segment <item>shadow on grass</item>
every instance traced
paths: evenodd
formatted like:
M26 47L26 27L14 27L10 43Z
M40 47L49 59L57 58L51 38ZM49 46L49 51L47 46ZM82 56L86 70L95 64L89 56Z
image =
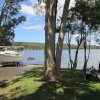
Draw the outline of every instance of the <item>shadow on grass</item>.
M4 81L0 81L0 88L4 88L7 87L8 83L7 84L7 80L2 80Z
M62 71L62 77L65 77L66 79L66 81L56 83L52 82L43 83L42 86L41 86L33 93L27 95L23 95L17 98L10 99L13 100L99 100L100 98L100 90L95 89L90 86L89 83L92 83L87 81L86 81L83 79L84 77L82 73L83 72L78 71L76 72L70 71L66 70L68 71ZM26 77L40 77L42 74L42 68L38 69L36 68L31 71L29 71L26 73L18 80L12 81L15 82L16 82L20 80L21 78Z
M3 93L4 92L3 89L5 89L8 85L7 80L2 80L4 81L0 81L0 92ZM7 100L7 99L4 94L0 94L0 100Z

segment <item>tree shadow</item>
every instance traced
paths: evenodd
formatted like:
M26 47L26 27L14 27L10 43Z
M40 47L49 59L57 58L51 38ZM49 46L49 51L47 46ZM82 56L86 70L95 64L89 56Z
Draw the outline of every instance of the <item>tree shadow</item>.
M8 85L7 81L9 80L2 80L4 81L0 81L0 91L1 93L5 91L2 90L5 89ZM0 100L7 100L7 99L4 94L0 94Z
M33 93L27 95L23 95L19 97L11 99L12 100L98 100L100 97L100 90L95 89L89 85L91 82L92 81L87 81L83 79L80 79L84 77L82 73L79 70L77 73L72 71L67 71L63 73L62 77L65 77L66 79L65 81L57 82L46 82L41 85L43 86L41 86ZM40 70L37 70L37 67L36 69L32 69L34 70L27 72L29 73L25 73L22 77L34 77L32 76L38 77L42 74L42 70L40 67ZM18 79L17 81L19 81ZM94 83L96 83L95 81Z
M77 83L77 85L73 86L63 85L59 87L56 85L54 84L56 83L46 83L42 85L35 93L23 96L21 96L17 98L13 98L12 100L98 100L99 97L100 99L100 93L99 89L98 91L95 91L92 89L87 85L85 85L81 83ZM86 92L82 94L78 91L84 91ZM62 91L58 90L58 93L57 90L58 88L62 88Z
M3 88L7 87L8 83L6 82L9 80L2 80L4 81L0 81L0 88Z

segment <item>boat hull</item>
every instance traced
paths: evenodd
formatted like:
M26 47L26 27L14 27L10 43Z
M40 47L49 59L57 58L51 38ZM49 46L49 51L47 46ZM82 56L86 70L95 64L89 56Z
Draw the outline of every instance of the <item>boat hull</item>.
M1 63L10 62L20 62L21 61L23 57L21 56L14 56L4 55L0 55L0 61Z

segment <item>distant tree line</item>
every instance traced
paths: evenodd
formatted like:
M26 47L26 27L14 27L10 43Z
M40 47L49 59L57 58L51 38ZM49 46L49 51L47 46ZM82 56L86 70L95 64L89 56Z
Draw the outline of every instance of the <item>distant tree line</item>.
M33 50L39 50L44 49L45 44L43 43L39 43L25 42L13 42L13 44L11 45L16 46L24 46L26 48L24 49ZM91 45L91 47L89 48L94 49L100 49L100 46ZM71 49L76 49L77 47L77 45L71 44ZM69 48L68 45L64 44L63 47L64 51L65 50ZM82 44L79 49L84 49L84 46Z
M25 49L32 50L37 50L44 49L44 43L38 43L26 42L15 42L11 45L16 46L24 46Z

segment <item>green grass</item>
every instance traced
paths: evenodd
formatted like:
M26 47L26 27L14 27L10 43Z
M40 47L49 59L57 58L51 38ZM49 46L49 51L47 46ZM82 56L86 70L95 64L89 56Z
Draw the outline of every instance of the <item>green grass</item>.
M100 83L97 81L88 81L84 80L84 76L82 72L81 71L63 70L61 72L62 78L65 79L60 82L55 83L51 82L45 82L39 81L43 72L43 68L35 68L30 71L27 72L16 79L10 82L7 88L7 94L5 96L10 100L99 100L100 98Z

